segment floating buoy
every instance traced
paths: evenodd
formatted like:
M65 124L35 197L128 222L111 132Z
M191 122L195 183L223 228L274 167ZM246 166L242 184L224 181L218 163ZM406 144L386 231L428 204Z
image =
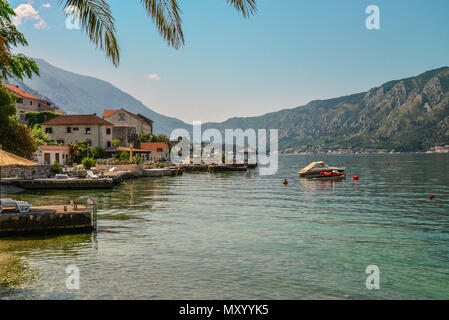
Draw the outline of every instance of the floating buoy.
M286 178L284 178L283 184L286 185L288 184L288 182Z
M434 194L430 194L429 197L430 200L432 200L436 197L435 196Z
M395 167L395 164L392 164L392 167Z
M359 180L359 177L355 175L353 177L354 182L355 181Z
M350 162L346 161L346 165L349 165L349 163Z
M390 166L390 162L387 162L387 166Z
M372 162L371 165L374 166L375 164L376 163Z

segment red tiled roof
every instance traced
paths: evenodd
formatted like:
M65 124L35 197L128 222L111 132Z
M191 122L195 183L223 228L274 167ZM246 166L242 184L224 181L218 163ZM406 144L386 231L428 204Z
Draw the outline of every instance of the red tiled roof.
M102 115L103 118L111 116L120 110L104 110L103 114Z
M67 151L69 150L68 146L58 146L46 145L42 145L38 147L45 151Z
M144 150L152 151L157 152L157 149L162 148L164 153L165 152L167 148L167 144L162 142L155 142L149 143L141 142L140 144L140 148Z
M42 100L41 98L34 96L19 88L11 84L7 84L3 83L3 86L7 88L9 90L13 92L22 97L29 98L29 99Z
M113 126L113 124L99 117L94 114L88 115L64 115L56 117L50 120L43 123L42 126L57 125L102 125Z
M135 118L142 122L148 123L148 124L152 125L153 121L144 116L140 114L135 114L126 110L122 108L123 109L117 110L104 110L102 117L105 118L109 117L122 110Z

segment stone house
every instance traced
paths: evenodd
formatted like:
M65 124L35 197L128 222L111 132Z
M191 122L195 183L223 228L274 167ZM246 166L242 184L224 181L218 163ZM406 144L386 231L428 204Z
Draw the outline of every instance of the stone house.
M136 134L139 135L143 133L148 133L148 132L152 133L153 127L153 121L140 114L135 114L128 111L122 108L118 110L104 110L102 117L106 120L112 124L117 127L132 127L136 128ZM117 137L113 137L114 139Z
M35 96L21 89L17 86L11 84L7 84L3 83L4 87L15 94L19 97L16 103L17 113L17 117L21 122L25 122L25 114L30 112L34 112L49 111L61 115L65 113L57 108L51 105L51 102L48 101Z
M43 123L41 125L43 132L47 134L53 142L64 145L72 143L87 141L93 148L99 146L105 148L111 148L113 137L112 131L114 126L113 124L93 114L89 115L66 115L57 117Z
M65 165L69 164L69 150L68 146L60 146L40 145L35 155L36 161L41 165L48 165L53 164L55 160L61 165Z

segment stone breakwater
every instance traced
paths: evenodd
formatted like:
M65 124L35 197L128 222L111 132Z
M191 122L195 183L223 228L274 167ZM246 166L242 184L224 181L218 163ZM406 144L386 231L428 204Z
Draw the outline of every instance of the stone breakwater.
M33 207L29 213L20 213L8 210L4 210L0 215L0 236L10 236L19 234L40 233L65 232L89 232L94 230L91 211L84 206L78 206L76 210L69 205L65 206L55 206Z

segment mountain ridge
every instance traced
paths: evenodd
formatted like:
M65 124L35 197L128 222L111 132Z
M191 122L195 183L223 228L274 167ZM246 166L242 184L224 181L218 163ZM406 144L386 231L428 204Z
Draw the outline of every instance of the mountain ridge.
M372 149L379 149L389 151L425 151L434 146L449 144L449 67L446 66L427 71L413 77L390 81L366 91L330 99L311 101L305 105L281 110L254 117L234 117L222 122L209 122L202 125L202 129L216 128L223 132L227 128L279 129L279 149L285 152L302 152L306 151L323 152L331 150L362 151ZM36 59L41 69L41 76L34 79L14 83L29 89L33 93L47 98L69 113L102 113L104 109L124 108L135 113L140 113L152 119L155 124L155 132L169 135L174 128L182 128L192 132L192 126L176 118L165 116L155 112L136 99L106 81L62 70L49 64L41 59Z

